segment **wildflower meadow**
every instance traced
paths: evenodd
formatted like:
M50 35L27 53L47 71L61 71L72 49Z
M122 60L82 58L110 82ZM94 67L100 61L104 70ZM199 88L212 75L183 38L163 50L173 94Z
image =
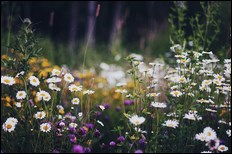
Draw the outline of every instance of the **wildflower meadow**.
M67 65L59 65L50 61L43 53L44 46L40 45L41 38L37 35L40 30L35 28L32 20L24 17L20 23L19 30L11 36L10 44L2 44L1 63L1 153L8 153L110 153L214 153L231 153L231 57L219 57L211 48L218 36L220 29L216 14L218 9L215 4L201 2L200 6L204 13L196 15L187 21L185 2L173 2L172 10L169 14L168 21L170 26L169 35L170 44L168 53L169 57L147 57L141 53L131 51L124 54L111 56L115 59L121 59L122 63L109 63L101 61L96 65L91 65L88 59L91 54L88 41L84 50L79 67L72 68ZM100 4L95 17L101 16ZM192 30L190 34L186 35L186 26ZM206 24L201 22L201 15L205 20Z

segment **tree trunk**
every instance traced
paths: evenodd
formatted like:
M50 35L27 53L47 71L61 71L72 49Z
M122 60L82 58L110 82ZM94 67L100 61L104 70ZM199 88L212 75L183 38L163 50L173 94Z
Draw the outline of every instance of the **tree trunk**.
M113 43L120 35L120 31L122 27L122 22L123 24L121 12L122 8L122 3L118 1L117 0L115 9L114 14L113 20L110 36L110 40L109 45L110 43L110 48L112 47Z
M87 27L86 38L88 42L89 40L89 44L90 48L93 48L95 44L95 32L94 27L95 17L96 5L96 1L89 1L88 4L88 20Z
M70 56L72 57L74 56L74 52L76 45L77 28L78 24L77 26L77 7L78 3L74 1L71 2L70 16L71 16L70 20L70 24L69 39L68 47Z

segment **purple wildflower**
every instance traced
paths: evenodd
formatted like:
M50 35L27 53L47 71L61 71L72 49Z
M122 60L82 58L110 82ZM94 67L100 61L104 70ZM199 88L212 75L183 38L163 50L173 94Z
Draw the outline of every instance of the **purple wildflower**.
M83 147L80 145L73 145L73 149L72 149L74 153L83 153L84 151Z
M113 141L112 141L108 144L112 147L115 147L116 143Z
M126 139L122 136L119 136L117 139L118 142L124 142L125 140Z
M135 153L143 153L143 151L139 149L134 152Z

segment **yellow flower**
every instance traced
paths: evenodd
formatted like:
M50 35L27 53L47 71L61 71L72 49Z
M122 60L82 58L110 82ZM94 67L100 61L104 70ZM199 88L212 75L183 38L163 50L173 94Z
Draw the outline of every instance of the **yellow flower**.
M50 65L49 61L47 60L49 59L42 59L41 67L42 66L44 68L51 66Z
M58 113L59 111L59 114L64 114L64 112L65 114L64 109L60 108L62 109L59 109Z
M32 65L36 63L37 62L37 58L34 57L29 60L29 65Z

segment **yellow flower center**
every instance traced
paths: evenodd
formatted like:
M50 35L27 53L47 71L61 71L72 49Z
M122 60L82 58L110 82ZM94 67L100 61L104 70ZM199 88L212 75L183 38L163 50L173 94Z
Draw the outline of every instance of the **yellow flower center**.
M19 93L19 96L23 96L23 93Z
M46 125L42 127L44 128L43 129L46 131L48 130L48 126Z
M41 93L41 96L44 97L46 95L43 93Z
M225 148L223 147L219 148L222 150L225 150Z
M180 78L180 82L184 82L186 80L184 78Z
M185 63L187 61L185 60L181 60L182 63Z
M10 80L6 79L3 81L6 83L10 83Z
M177 91L175 91L174 94L177 95L180 93Z
M75 87L74 86L73 91L77 91L77 88Z
M7 124L6 128L9 129L13 128L12 127L12 125L11 124Z
M66 78L70 80L72 78L69 76Z
M210 136L213 134L210 132L208 132L207 135Z
M41 118L42 117L42 113L39 113L38 117Z
M38 81L35 79L33 79L32 82L36 83Z

